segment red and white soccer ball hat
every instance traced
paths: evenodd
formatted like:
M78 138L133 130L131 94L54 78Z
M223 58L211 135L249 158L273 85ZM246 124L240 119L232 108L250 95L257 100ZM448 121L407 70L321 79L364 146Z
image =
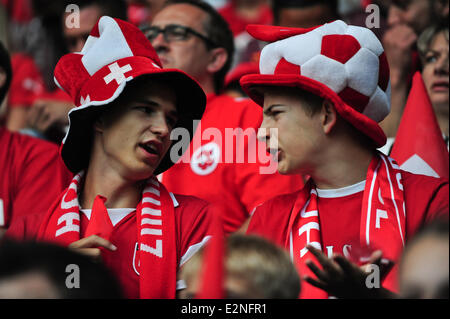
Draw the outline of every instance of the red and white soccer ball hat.
M81 52L67 54L60 59L55 67L54 78L56 84L71 96L76 107L69 112L69 129L63 140L61 148L61 155L67 167L75 173L87 167L92 139L92 128L93 122L101 112L107 110L110 103L120 96L128 83L139 77L145 76L155 80L162 80L169 81L177 97L177 110L180 117L176 127L182 127L188 130L191 138L194 134L192 120L201 119L206 105L206 96L199 84L192 78L182 71L175 69L163 69L160 61L152 45L142 32L135 26L128 22L103 15L92 30ZM170 149L156 170L155 175L165 171L177 161L179 157L170 159ZM174 140L172 145L179 141Z
M382 45L373 32L366 28L349 25L340 20L312 28L304 29L273 26L249 25L246 30L255 38L264 41L271 42L262 49L260 60L260 74L243 76L240 83L245 92L259 105L263 106L263 94L258 88L265 86L284 86L299 87L332 101L338 113L360 131L372 139L377 147L383 146L386 142L386 136L378 123L384 119L390 112L390 91L389 68L386 56Z

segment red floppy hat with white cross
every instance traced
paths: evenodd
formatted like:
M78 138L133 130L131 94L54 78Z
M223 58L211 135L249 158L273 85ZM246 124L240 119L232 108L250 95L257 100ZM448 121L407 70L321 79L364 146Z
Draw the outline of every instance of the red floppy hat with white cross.
M75 173L87 167L92 139L92 128L93 122L100 113L108 109L108 105L118 97L124 90L129 82L139 77L145 76L152 80L162 80L169 81L177 96L177 108L179 120L176 126L185 128L189 131L191 140L193 136L193 120L201 119L206 105L206 95L198 83L184 72L176 69L163 69L160 61L153 47L143 33L135 26L119 19L102 16L92 30L81 52L71 53L63 56L57 63L54 73L54 80L57 85L71 96L76 107L69 112L69 128L61 146L61 155L67 167ZM171 160L169 150L154 173L159 174L172 166L177 159ZM178 141L174 139L172 146Z
M256 25L249 25L246 30L255 38L270 43L263 48L260 59L260 74L245 75L240 82L243 90L257 103L263 107L264 97L261 89L265 86L283 86L296 87L306 90L331 101L335 106L337 112L357 129L371 139L378 148L386 144L386 136L378 123L384 119L390 112L390 90L389 67L382 45L373 32L367 28L349 25L342 21L338 20L316 27L306 29Z

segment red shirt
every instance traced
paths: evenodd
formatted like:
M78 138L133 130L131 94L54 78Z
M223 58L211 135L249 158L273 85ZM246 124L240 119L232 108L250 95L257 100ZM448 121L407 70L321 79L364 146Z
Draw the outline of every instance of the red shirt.
M319 193L318 206L321 233L322 247L325 254L330 256L334 253L348 256L355 244L359 243L360 221L363 193L363 189L354 193L332 198L326 198ZM449 190L448 180L421 175L417 175L402 171L402 183L404 187L404 196L406 211L406 240L410 239L421 226L439 216L444 215L448 217L449 198L448 194ZM291 231L288 227L289 217L298 193L298 192L275 197L257 208L250 221L248 233L256 233L287 249L291 247L285 247L285 241L287 234ZM393 279L393 271L385 278L385 282ZM396 287L389 286L389 290Z
M0 169L2 176L0 180L0 227L8 227L13 220L20 216L30 214L37 212L46 212L52 203L58 196L70 183L72 175L67 169L61 159L58 152L58 148L55 144L20 134L10 132L4 128L0 128Z
M253 208L276 195L287 193L300 189L303 185L303 179L299 176L283 176L277 172L270 174L261 174L264 168L268 168L268 156L265 143L257 141L256 134L262 120L262 109L249 99L236 99L223 95L219 96L209 95L205 112L189 149L181 160L162 175L162 181L169 191L176 193L196 196L214 204L223 211L224 229L226 233L234 232L245 222ZM244 138L242 143L238 143L236 138L231 140L229 132L240 127L244 133L246 129L254 134ZM262 152L265 156L258 156L258 152ZM253 160L251 154L257 155ZM243 160L239 161L241 155Z
M11 85L8 96L8 107L15 107L19 106L24 107L31 107L35 100L39 98L57 100L72 103L70 96L58 88L53 91L46 90L42 76L38 68L32 58L24 54L17 53L12 56L11 63L13 74Z
M139 298L139 267L136 263L135 255L138 239L137 233L136 216L135 211L132 211L115 224L111 235L110 240L118 249L115 251L102 250L102 259L105 264L116 276L123 290L125 298ZM210 229L211 219L208 203L200 199L188 196L178 195L174 195L175 212L176 242L177 261L178 267L185 263L189 258L203 246L211 235ZM33 215L23 216L15 221L7 231L6 236L19 240L24 239L35 239L40 225L43 214L35 214ZM80 226L80 236L83 237L89 222L88 218L84 213L80 213L81 217Z
M258 15L253 19L246 19L238 15L234 2L235 1L229 1L223 8L219 9L219 12L228 23L232 32L234 36L236 36L245 31L246 26L249 24L265 24L263 25L271 24L273 19L273 15L270 6L265 4L260 6L258 10Z

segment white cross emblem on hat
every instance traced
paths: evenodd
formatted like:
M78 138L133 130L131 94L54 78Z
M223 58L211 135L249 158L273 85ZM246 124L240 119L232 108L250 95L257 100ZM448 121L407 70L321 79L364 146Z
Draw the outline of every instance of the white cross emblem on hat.
M108 66L111 72L111 73L104 77L106 84L109 84L112 80L116 80L117 84L119 85L126 79L124 75L127 72L132 70L132 68L129 64L122 66L124 67L119 67L118 63L116 62Z

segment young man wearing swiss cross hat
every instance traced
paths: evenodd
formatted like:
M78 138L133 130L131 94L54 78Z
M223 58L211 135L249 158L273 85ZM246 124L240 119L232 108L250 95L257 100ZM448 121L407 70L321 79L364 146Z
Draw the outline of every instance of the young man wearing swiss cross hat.
M304 188L294 193L275 197L257 208L250 222L248 233L257 233L287 248L304 279L300 298L355 297L373 296L380 289L369 289L365 286L368 275L357 267L365 264L388 265L389 273L381 268L379 280L384 288L396 292L396 264L406 241L425 223L439 215L448 216L448 180L412 174L400 170L394 160L375 151L386 142L386 137L378 124L390 111L389 69L382 46L372 31L362 27L350 26L339 20L315 28L301 29L267 26L248 26L249 33L256 38L270 43L261 51L260 74L244 76L240 84L253 100L263 107L263 118L259 138L266 140L268 148L278 161L278 171L283 174L303 174L311 176ZM310 260L319 261L321 268Z
M45 216L39 219L39 227L34 231L31 220L19 222L10 230L10 235L33 236L38 240L57 242L101 258L106 265L117 275L127 298L175 298L177 288L181 288L177 280L177 270L188 258L208 240L210 216L207 203L194 197L173 195L154 177L169 168L178 159L169 151L177 141L170 140L170 132L176 127L186 128L193 137L192 120L201 118L204 111L206 100L205 94L197 82L181 71L174 69L163 69L159 59L150 43L139 29L127 22L103 16L92 30L81 52L68 54L62 57L55 68L55 82L72 97L76 106L69 114L70 126L61 148L61 155L67 167L76 174L69 187L59 198Z

